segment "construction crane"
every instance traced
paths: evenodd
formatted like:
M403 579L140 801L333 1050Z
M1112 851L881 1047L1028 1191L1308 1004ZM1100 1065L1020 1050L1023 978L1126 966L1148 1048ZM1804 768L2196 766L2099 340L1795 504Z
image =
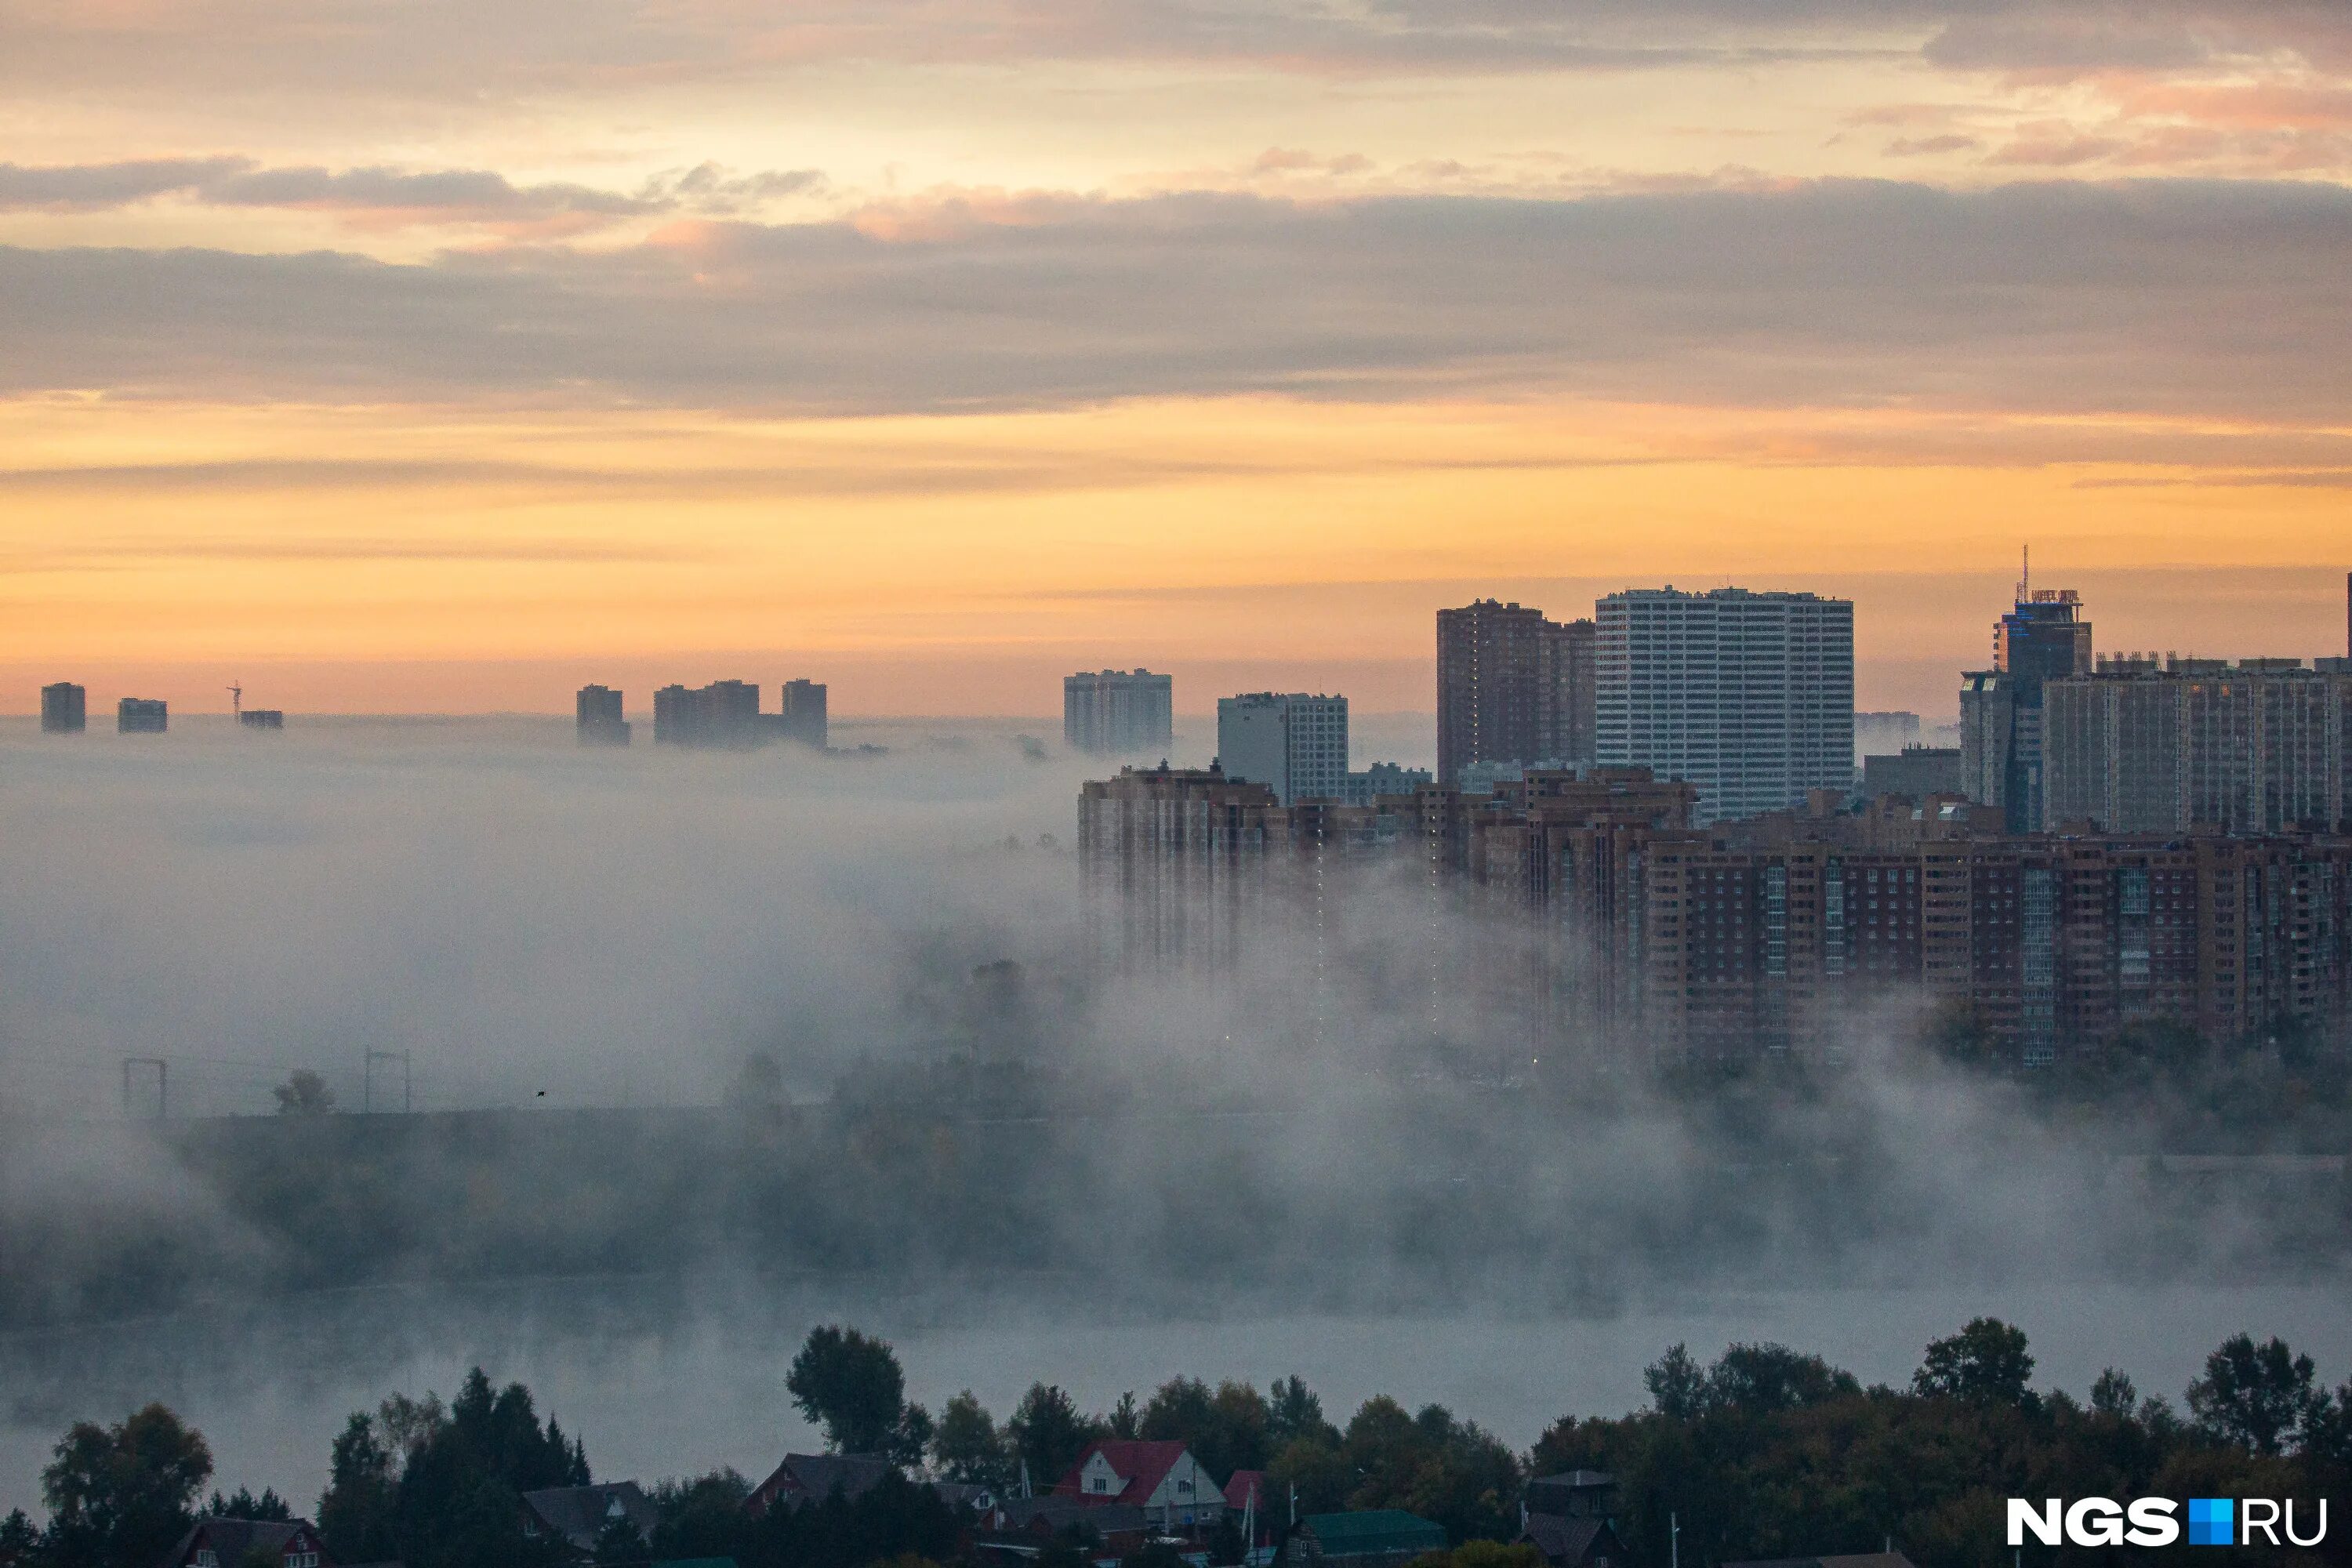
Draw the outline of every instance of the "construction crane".
M232 694L233 718L241 722L241 705L242 689L240 683L233 682L226 689Z

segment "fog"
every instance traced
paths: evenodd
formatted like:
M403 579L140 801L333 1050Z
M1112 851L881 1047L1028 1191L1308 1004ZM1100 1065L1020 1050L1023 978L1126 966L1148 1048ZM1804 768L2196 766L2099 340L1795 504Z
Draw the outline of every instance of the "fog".
M1328 928L1268 928L1235 975L1122 984L1087 971L1073 840L1077 784L1100 766L1066 756L1045 721L836 724L838 754L582 750L554 720L304 721L276 735L182 719L166 737L42 738L21 721L0 728L0 1509L37 1501L38 1465L64 1424L164 1398L211 1436L223 1480L314 1498L340 1417L394 1390L448 1393L471 1363L530 1383L610 1477L763 1468L812 1440L781 1391L785 1364L811 1323L846 1319L894 1338L919 1400L972 1386L1001 1413L1033 1378L1061 1382L1094 1409L1171 1375L1306 1376L1338 1414L1375 1391L1444 1402L1521 1444L1554 1417L1638 1404L1640 1368L1668 1343L1776 1338L1898 1382L1929 1337L1995 1310L2032 1333L2045 1384L2079 1388L2110 1362L2174 1393L2225 1334L2284 1332L2335 1375L2352 1357L2336 1277L2346 1213L2341 1180L2254 1188L2150 1180L2165 1125L2041 1114L2016 1084L1967 1079L1905 1056L1910 1003L1855 1021L1852 1068L1793 1092L1676 1097L1589 1059L1538 1074L1502 974L1526 932L1370 881ZM405 1056L416 1116L278 1117L272 1088L306 1067L357 1110L372 1051ZM1426 762L1427 718L1359 719L1355 761ZM374 1109L402 1105L401 1065L376 1058ZM782 1097L746 1096L746 1062L774 1061ZM1197 727L1173 760L1207 760Z

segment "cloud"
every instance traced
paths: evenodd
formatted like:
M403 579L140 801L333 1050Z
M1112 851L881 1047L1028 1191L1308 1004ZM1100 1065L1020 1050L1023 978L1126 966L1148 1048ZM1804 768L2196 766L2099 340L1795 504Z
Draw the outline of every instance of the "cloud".
M612 192L567 182L517 185L497 172L468 169L411 171L378 165L333 170L317 166L264 166L249 157L219 157L34 167L0 163L0 209L88 212L121 207L167 196L219 208L271 208L324 212L362 227L423 225L485 226L517 237L551 238L604 227L624 219L687 212L730 215L751 211L768 201L823 189L824 175L813 169L736 174L713 162L652 178L635 193Z
M1899 138L1886 145L1883 151L1888 155L1897 157L1933 155L1973 149L1980 144L1976 138L1966 134L1948 133L1923 138Z
M1354 396L1547 389L1591 395L1746 405L1847 404L2194 412L2314 420L2342 417L2352 396L2332 351L2352 332L2352 193L2332 185L2150 181L2016 184L1965 194L1877 181L1547 201L1425 196L1301 205L1244 195L1173 195L1129 201L951 196L835 222L675 225L656 241L593 253L530 247L399 266L332 254L265 258L210 251L0 250L0 389L344 400L529 399L835 411L1064 405L1119 397L1268 391Z

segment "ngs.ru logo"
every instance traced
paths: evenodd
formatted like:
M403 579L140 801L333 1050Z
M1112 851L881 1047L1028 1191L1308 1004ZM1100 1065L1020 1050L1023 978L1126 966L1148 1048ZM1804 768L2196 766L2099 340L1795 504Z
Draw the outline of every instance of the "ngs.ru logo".
M2124 1505L2104 1498L2084 1498L2067 1504L2056 1498L2037 1505L2024 1499L2007 1499L2007 1546L2022 1547L2029 1534L2042 1545L2158 1547L2183 1541L2180 1505L2169 1499L2140 1498ZM2324 1498L2314 1506L2291 1500L2200 1498L2187 1500L2185 1544L2201 1546L2249 1545L2258 1539L2271 1546L2315 1547L2326 1540L2328 1507ZM2308 1536L2298 1531L2298 1509L2302 1524L2309 1528Z

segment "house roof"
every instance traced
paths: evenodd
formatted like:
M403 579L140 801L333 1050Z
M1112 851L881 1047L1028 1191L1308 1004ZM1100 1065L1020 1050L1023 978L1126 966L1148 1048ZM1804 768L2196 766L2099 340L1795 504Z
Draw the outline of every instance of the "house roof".
M1443 1526L1404 1510L1384 1510L1308 1515L1300 1521L1301 1528L1313 1536L1326 1556L1371 1555L1442 1549L1448 1543Z
M756 1514L781 1501L793 1508L807 1502L823 1502L837 1489L845 1500L855 1500L897 1468L888 1459L874 1455L787 1455L776 1469L754 1489L747 1500L747 1507Z
M634 1480L584 1486L539 1489L522 1493L521 1501L550 1531L583 1551L593 1548L600 1532L616 1517L627 1517L641 1536L649 1539L659 1521L658 1511Z
M1579 1468L1549 1476L1532 1479L1528 1485L1549 1485L1579 1489L1616 1485L1617 1479L1613 1473Z
M1234 1471L1223 1489L1223 1496L1228 1506L1238 1510L1245 1506L1251 1494L1255 1492L1261 1510L1266 1507L1273 1496L1274 1489L1266 1472L1262 1470L1245 1469Z
M1171 1468L1186 1455L1186 1445L1177 1440L1100 1439L1087 1447L1054 1489L1058 1494L1080 1497L1091 1504L1114 1501L1142 1505L1154 1492ZM1086 1493L1082 1488L1082 1474L1088 1460L1099 1453L1126 1484L1116 1493Z
M1599 1535L1610 1527L1604 1519L1588 1516L1573 1517L1531 1512L1527 1519L1519 1538L1534 1545L1549 1563L1572 1565L1581 1562Z
M1041 1497L1002 1500L992 1517L1002 1521L1003 1528L1013 1531L1052 1533L1072 1524L1082 1523L1102 1535L1145 1531L1150 1524L1140 1507L1117 1503L1089 1505L1078 1497L1055 1494Z
M185 1562L191 1551L200 1545L210 1548L222 1564L238 1564L253 1550L282 1552L296 1536L308 1534L311 1547L318 1546L316 1530L308 1520L279 1521L209 1518L197 1521L180 1539L164 1560L165 1568L173 1568Z

